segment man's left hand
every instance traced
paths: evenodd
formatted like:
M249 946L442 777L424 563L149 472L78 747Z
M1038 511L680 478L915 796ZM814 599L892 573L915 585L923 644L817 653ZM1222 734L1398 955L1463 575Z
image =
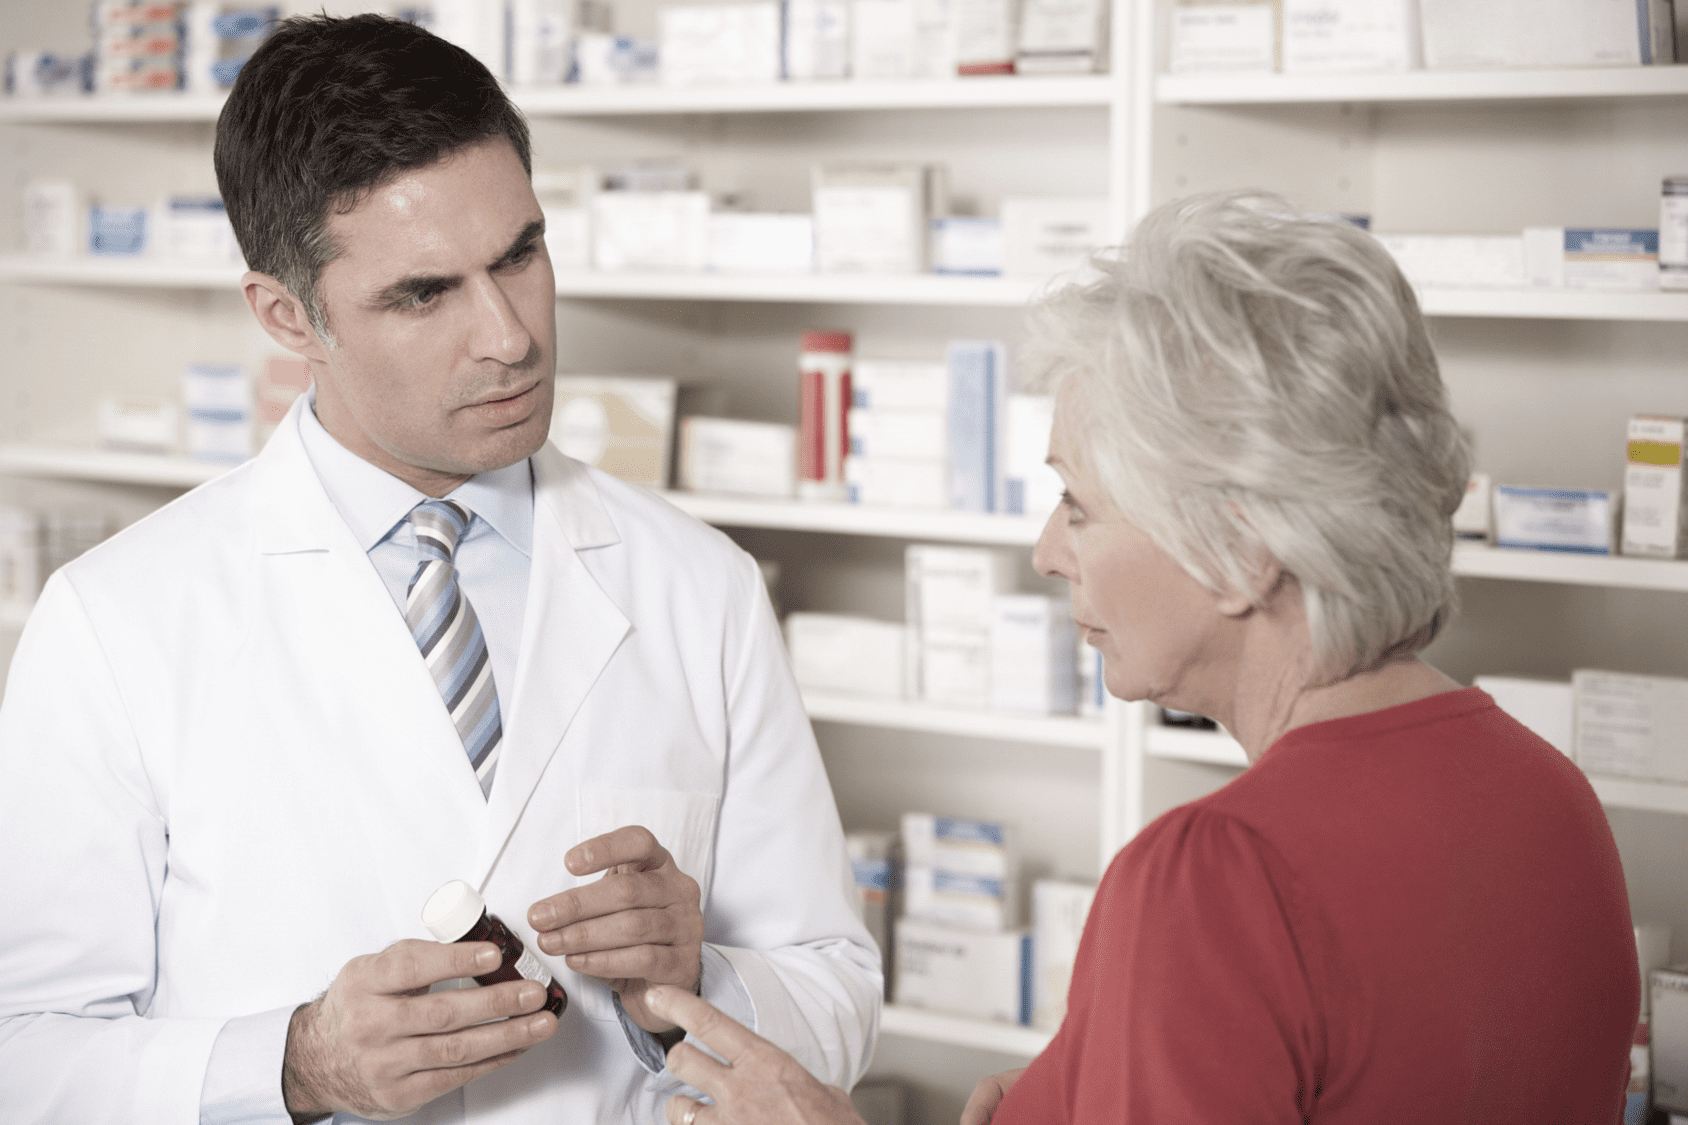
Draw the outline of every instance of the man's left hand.
M698 883L681 871L648 828L630 825L587 840L566 853L564 864L576 877L606 871L602 879L538 901L529 910L528 921L538 933L538 948L549 955L561 955L573 971L603 979L619 994L624 1009L638 1026L656 1035L675 1029L676 1024L653 1013L644 1001L647 985L669 983L695 992L699 983L704 928Z

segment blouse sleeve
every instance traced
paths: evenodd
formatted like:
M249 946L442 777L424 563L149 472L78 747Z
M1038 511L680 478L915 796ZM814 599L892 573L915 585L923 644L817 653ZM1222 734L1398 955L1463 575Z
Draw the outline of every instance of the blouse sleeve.
M1305 913L1294 875L1266 842L1232 817L1188 805L1161 817L1115 857L1098 891L1077 955L1066 1020L1050 1046L1012 1087L995 1117L996 1125L1111 1122L1132 1125L1184 1121L1299 1125L1312 1115L1324 1055L1323 1032L1309 970L1318 961L1297 924Z

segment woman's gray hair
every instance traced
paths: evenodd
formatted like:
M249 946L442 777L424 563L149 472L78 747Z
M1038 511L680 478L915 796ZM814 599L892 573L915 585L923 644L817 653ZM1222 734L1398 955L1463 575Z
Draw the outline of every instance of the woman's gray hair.
M1142 219L1127 246L1093 259L1101 278L1056 292L1032 309L1028 358L1046 386L1064 382L1076 396L1078 450L1117 508L1209 590L1244 592L1259 605L1261 565L1269 555L1300 583L1318 682L1333 682L1416 652L1430 642L1455 613L1451 516L1465 492L1470 463L1413 290L1386 251L1371 236L1343 221L1299 215L1283 200L1260 192L1197 195L1166 204Z

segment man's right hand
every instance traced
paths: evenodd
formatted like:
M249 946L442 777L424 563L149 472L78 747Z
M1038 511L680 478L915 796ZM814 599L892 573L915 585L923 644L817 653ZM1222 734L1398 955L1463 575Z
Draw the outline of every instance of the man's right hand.
M500 964L499 950L491 943L448 943L404 939L378 954L361 956L347 963L323 995L293 1012L281 1074L285 1105L297 1124L346 1110L374 1120L403 1117L435 1098L509 1062L557 1030L557 1017L542 1010L546 990L534 981L503 982L491 986L428 992L434 983L491 972Z

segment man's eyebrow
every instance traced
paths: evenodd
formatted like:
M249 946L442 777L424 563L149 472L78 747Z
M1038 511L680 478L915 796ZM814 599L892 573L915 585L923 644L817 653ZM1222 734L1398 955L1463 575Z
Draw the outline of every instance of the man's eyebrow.
M399 280L381 289L374 297L373 303L378 306L388 306L423 293L440 292L458 287L462 281L461 275L416 275ZM543 236L545 225L543 219L530 222L521 230L509 246L488 268L496 269L512 264L531 247L534 242Z

